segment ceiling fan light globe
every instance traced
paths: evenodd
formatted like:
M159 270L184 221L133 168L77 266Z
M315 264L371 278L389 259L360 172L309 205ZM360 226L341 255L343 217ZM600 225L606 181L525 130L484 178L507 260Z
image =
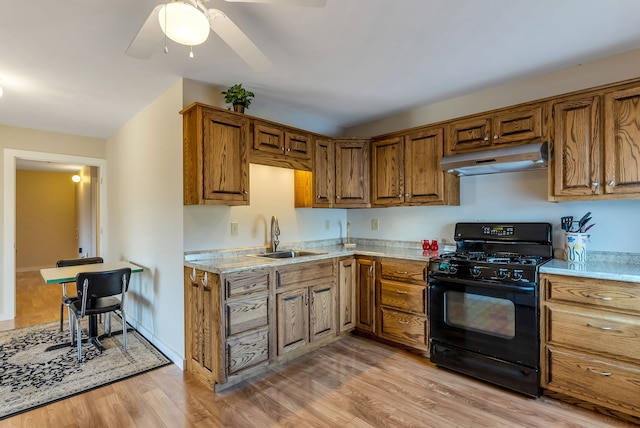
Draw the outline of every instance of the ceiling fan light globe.
M186 3L176 1L165 5L161 8L158 14L158 18L162 31L170 39L175 42L183 45L192 46L200 45L206 41L210 32L209 22L206 16L198 9Z

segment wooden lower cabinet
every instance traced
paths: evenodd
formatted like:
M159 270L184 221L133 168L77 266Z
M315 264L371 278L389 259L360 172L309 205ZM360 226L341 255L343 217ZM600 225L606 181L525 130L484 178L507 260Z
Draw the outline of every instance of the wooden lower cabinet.
M421 350L428 350L427 292L425 274L426 262L383 258L380 262L380 276L378 282L379 306L378 304L379 322L378 334L381 338Z
M270 334L269 309L271 305L269 295L271 271L266 269L252 270L219 275L185 267L185 307L186 369L195 375L211 387L248 376L260 366L267 364L272 353L269 345Z
M213 387L220 369L218 360L215 356L216 351L214 347L217 339L213 321L219 317L219 298L216 293L212 291L210 280L212 274L200 270L184 269L185 315L185 332L186 366L188 370L205 383Z
M339 260L338 264L339 292L338 331L342 333L352 330L356 325L356 306L357 298L356 287L357 283L356 272L356 261L353 256L348 258Z
M606 280L546 274L541 274L541 281L541 384L544 388L638 417L640 411L640 284Z
M279 356L304 347L311 343L320 341L325 338L331 338L336 336L336 308L335 297L336 279L335 264L333 260L319 262L301 263L277 269L276 300L276 320L277 354Z
M376 261L372 259L356 257L356 319L355 323L357 330L369 333L376 333L376 314L375 271Z

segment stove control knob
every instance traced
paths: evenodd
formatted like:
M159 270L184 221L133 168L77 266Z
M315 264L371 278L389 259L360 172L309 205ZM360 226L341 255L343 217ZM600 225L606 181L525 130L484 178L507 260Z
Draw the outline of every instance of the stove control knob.
M500 268L497 274L498 279L505 279L507 275L508 270L503 268Z
M514 280L518 280L522 279L522 271L514 270L512 275L512 279Z
M449 273L454 274L458 271L458 265L452 264L450 265L449 266Z
M472 276L472 277L477 278L480 274L481 273L480 269L476 266L475 266L471 268L470 272Z

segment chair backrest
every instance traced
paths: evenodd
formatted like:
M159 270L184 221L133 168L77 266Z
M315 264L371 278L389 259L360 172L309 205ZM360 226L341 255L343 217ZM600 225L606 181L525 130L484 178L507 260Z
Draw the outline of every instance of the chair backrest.
M83 301L83 307L91 308L92 300L103 297L121 295L121 304L124 304L124 295L128 289L131 273L131 268L124 268L109 271L89 272L82 272L77 274L76 279L77 296Z
M102 263L104 262L102 257L91 257L87 258L67 259L58 260L56 263L56 267L62 267L82 265Z

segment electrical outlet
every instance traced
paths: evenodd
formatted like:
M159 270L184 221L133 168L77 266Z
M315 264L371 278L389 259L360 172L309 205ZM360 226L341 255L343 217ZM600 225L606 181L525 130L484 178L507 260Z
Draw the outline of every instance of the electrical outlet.
M378 219L372 219L371 222L371 230L376 231L380 230L379 229L379 224Z
M231 222L231 235L238 235L238 222Z
M325 229L328 230L330 229L330 220L326 219L325 222Z

